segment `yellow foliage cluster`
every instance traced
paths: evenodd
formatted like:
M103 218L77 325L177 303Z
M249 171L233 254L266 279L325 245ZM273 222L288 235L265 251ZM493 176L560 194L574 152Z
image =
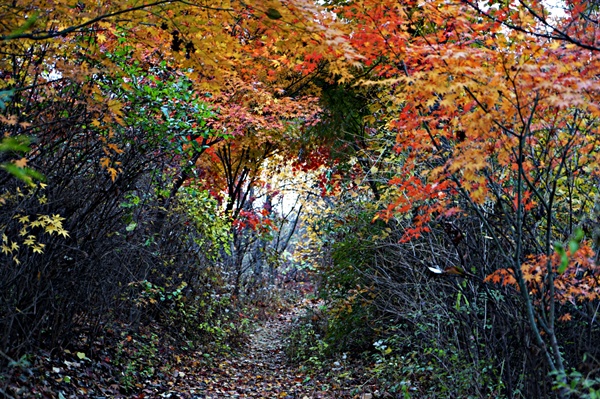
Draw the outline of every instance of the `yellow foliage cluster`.
M13 216L13 220L17 223L16 229L19 233L11 235L8 232L9 225L0 225L1 238L0 251L0 255L11 256L13 260L16 264L20 264L19 255L20 248L26 248L34 253L42 254L46 245L40 239L41 235L46 234L50 236L61 236L65 238L70 235L63 225L64 218L58 214L48 215L42 214L32 215L25 213L17 213ZM5 193L1 197L0 207L18 200L30 199L35 198L39 204L43 204L47 202L47 198L42 192L46 186L43 182L31 186L25 191L17 187L15 194ZM16 228L13 224L12 229Z

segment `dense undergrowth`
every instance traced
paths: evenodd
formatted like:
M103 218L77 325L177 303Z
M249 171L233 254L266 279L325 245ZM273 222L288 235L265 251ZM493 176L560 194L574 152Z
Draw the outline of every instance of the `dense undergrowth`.
M516 291L510 287L497 287L484 282L485 268L473 267L470 271L460 274L438 274L430 270L458 261L448 248L452 246L452 231L442 223L421 239L404 244L399 242L404 230L401 225L372 223L373 214L367 210L358 211L350 207L345 224L337 224L327 237L330 241L321 247L320 262L321 282L318 289L318 305L308 307L288 337L287 352L291 359L308 367L327 368L347 357L357 358L365 367L365 373L380 388L380 393L403 398L434 398L445 397L468 398L548 398L560 394L566 397L598 398L599 380L594 367L598 354L594 344L598 332L590 328L585 335L580 335L580 322L575 320L560 327L559 334L565 345L564 355L572 371L570 385L564 385L541 366L545 363L531 340L529 328L521 315L523 306ZM453 225L452 229L460 229L469 238L459 245L467 252L467 264L478 261L476 225L465 221L460 225ZM493 248L487 247L489 259L493 259Z
M215 379L214 386L219 387L219 376L208 374L208 370L220 367L218 363L237 354L247 343L255 324L274 317L280 312L293 304L298 298L294 292L274 290L279 292L277 301L271 299L269 307L247 302L244 306L233 304L227 296L211 300L194 323L186 313L199 311L198 307L185 305L175 298L159 310L163 315L153 320L134 325L121 322L113 322L105 326L90 342L90 337L81 335L74 339L67 348L43 349L33 350L17 359L11 359L4 368L0 380L2 392L7 398L104 397L159 397L166 395L184 395L178 397L193 397L193 387L200 392L213 389L204 382ZM200 301L203 305L209 301Z
M224 211L223 198L195 179L194 162L209 146L189 143L189 136L207 137L214 133L208 125L215 115L198 94L190 90L191 81L161 62L142 64L129 58L132 48L122 43L114 52L106 55L116 67L112 70L99 68L94 78L48 80L37 75L42 84L3 97L0 111L7 115L19 112L24 123L0 122L4 138L0 151L0 231L2 243L0 275L0 393L9 397L47 397L60 383L69 388L69 371L106 374L93 391L100 395L102 390L128 395L138 391L143 381L163 378L189 351L206 353L205 361L244 342L250 319L266 317L284 301L275 289L276 277L267 255L277 261L279 248L271 248L272 233L285 232L287 220L281 221L281 230L234 226L232 214ZM116 120L108 116L111 104L90 101L91 90L123 101ZM230 200L249 215L256 197ZM14 60L14 73L27 80L23 66ZM245 190L252 190L252 183L243 182ZM44 52L30 54L43 58Z

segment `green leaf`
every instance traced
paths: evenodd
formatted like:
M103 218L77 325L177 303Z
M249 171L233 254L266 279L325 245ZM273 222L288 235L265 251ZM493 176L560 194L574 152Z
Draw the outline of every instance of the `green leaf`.
M579 243L573 240L570 240L568 244L571 255L575 253L579 248Z
M462 297L460 290L457 295L457 297L455 305L455 308L458 312L460 309L461 295Z
M266 12L267 17L274 20L281 19L282 17L281 13L276 9L272 8L268 8Z
M85 359L86 356L85 353L81 352L77 352L76 355L78 358L82 360Z
M11 90L4 90L0 91L0 110L4 110L6 107L6 103L10 101L15 92L12 88Z
M5 163L0 166L15 177L23 181L27 182L31 182L32 178L40 181L44 181L44 176L40 173L32 169L28 168L22 168L15 165L11 163Z
M3 138L0 142L0 151L3 152L13 151L16 152L28 152L30 148L29 149L30 139L26 136L18 136L16 137L9 137ZM0 103L2 99L2 92L0 92Z
M39 12L35 11L25 22L22 26L18 28L9 35L4 39L5 41L10 40L22 34L31 28L39 18Z
M575 232L573 237L570 239L568 244L571 255L572 255L579 249L580 245L581 242L584 236L584 232L581 228L577 228Z
M557 254L559 254L560 258L561 258L561 262L557 271L560 274L564 273L568 266L569 261L565 250L562 244L560 243L554 243L554 248Z

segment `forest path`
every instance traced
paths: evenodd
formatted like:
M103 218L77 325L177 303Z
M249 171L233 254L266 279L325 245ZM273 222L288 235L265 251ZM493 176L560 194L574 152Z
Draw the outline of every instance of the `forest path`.
M61 351L54 355L43 351L28 364L11 368L8 375L0 376L0 397L27 399L77 399L81 398L102 399L147 399L151 398L190 399L262 398L269 399L370 399L376 387L363 385L366 373L360 364L344 360L318 363L320 367L295 365L288 361L284 350L287 333L293 328L301 328L298 319L308 307L316 308L317 304L305 300L262 321L254 321L246 342L234 351L219 355L197 351L178 350L175 343L150 327L145 331L130 335L112 333L114 338L98 345L91 359L82 352Z
M356 390L346 386L342 388L334 373L322 371L310 375L299 367L290 364L284 352L285 332L294 326L293 322L302 311L298 308L293 308L258 324L249 338L248 343L238 350L236 354L217 360L212 368L201 371L196 374L199 389L193 389L190 393L196 393L191 398L213 399L222 398L291 398L298 399L361 398L365 396L351 392Z

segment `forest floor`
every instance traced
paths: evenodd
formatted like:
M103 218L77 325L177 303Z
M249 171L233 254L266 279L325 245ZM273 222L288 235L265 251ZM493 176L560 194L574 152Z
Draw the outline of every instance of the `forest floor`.
M290 364L284 352L284 339L286 331L291 328L298 316L299 308L294 308L257 325L247 344L235 355L221 359L215 367L203 372L206 386L201 389L199 398L213 399L222 398L297 398L301 399L316 398L359 398L364 397L359 378L352 377L357 370L346 368L339 362L334 365L317 370Z
M66 350L59 354L41 353L12 366L8 375L0 376L0 397L15 398L55 398L59 399L76 398L137 398L208 399L233 398L296 398L300 399L335 398L371 399L374 388L365 383L363 370L360 364L342 360L316 366L296 365L289 362L284 351L284 340L289 329L297 327L296 322L303 311L301 306L294 306L281 312L273 314L265 320L256 320L250 328L250 333L239 348L217 355L206 354L199 351L182 351L172 345L163 345L155 332L141 332L133 338L127 335L116 343L120 346L118 351L105 347L98 350L89 358L83 353ZM153 337L152 342L141 344L143 337Z

